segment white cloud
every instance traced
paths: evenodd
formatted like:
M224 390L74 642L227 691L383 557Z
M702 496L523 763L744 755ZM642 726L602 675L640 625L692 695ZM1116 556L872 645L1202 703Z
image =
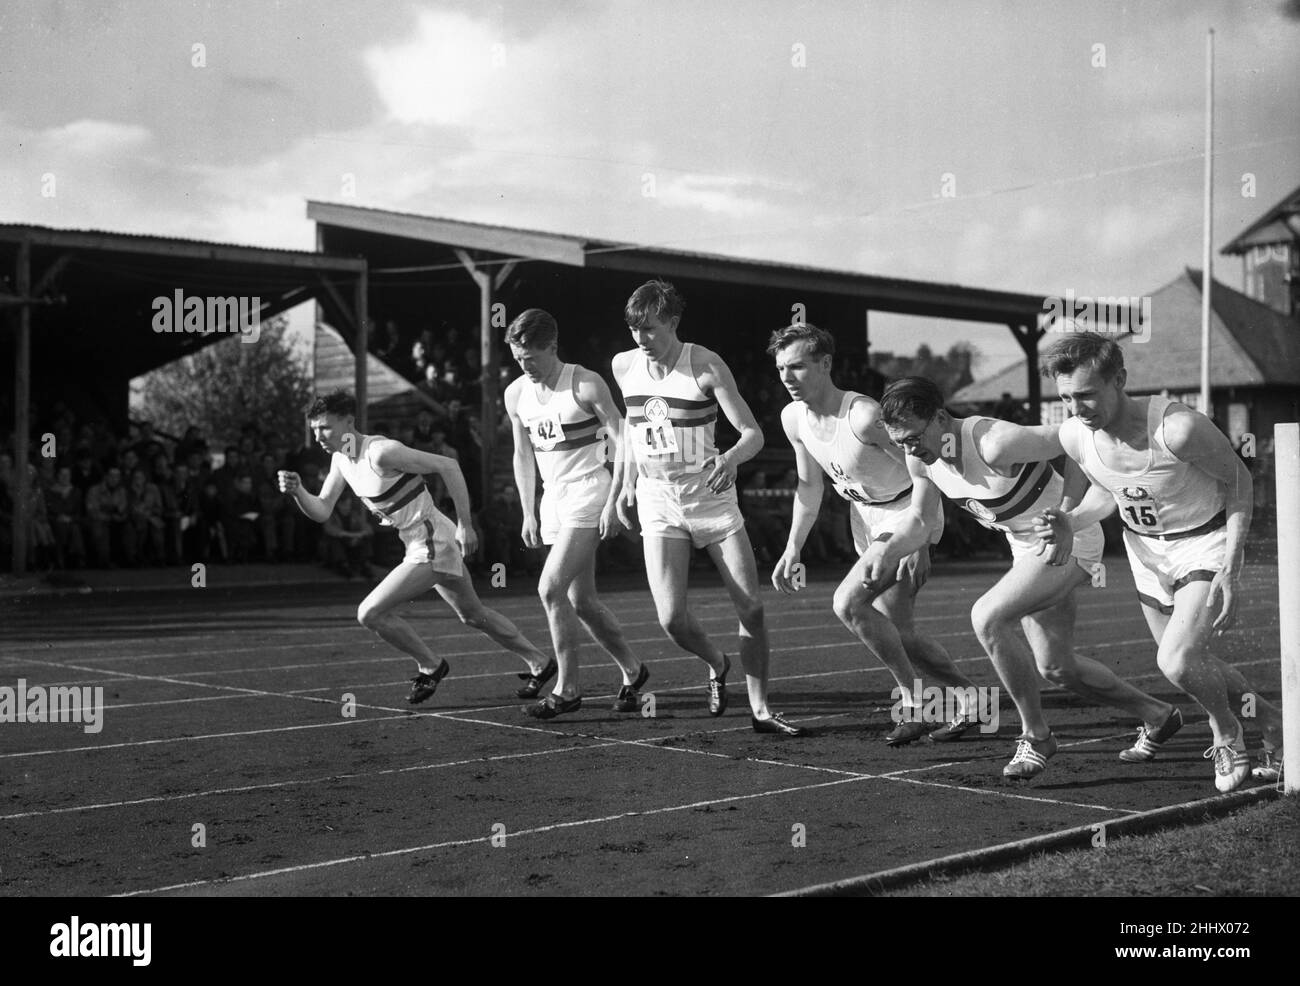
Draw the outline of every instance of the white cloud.
M419 14L415 37L395 45L375 45L366 50L363 57L373 83L390 118L400 123L453 125L472 122L478 114L503 96L508 81L517 79L527 52L510 48L484 24L460 13L427 11Z

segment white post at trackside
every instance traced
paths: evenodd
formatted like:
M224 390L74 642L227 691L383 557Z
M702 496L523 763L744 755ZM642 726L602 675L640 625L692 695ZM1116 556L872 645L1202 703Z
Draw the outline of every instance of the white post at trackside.
M1206 61L1204 197L1203 208L1203 250L1201 326L1200 406L1196 409L1213 419L1210 389L1210 328L1212 307L1213 271L1213 131L1213 104L1214 30L1210 29L1207 36Z
M1274 437L1278 554L1278 583L1280 614L1281 667L1284 745L1283 749L1284 791L1288 794L1300 794L1300 423L1277 423L1274 428Z

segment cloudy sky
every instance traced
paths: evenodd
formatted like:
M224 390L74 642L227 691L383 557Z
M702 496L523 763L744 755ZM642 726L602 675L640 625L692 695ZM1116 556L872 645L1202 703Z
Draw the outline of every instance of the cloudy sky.
M638 2L272 2L5 0L0 12L0 221L106 229L313 249L307 198L696 250L1027 292L1129 295L1149 293L1200 260L1205 33L1216 28L1216 248L1300 182L1300 4L1294 0L1091 2L705 0ZM940 346L968 336L986 356L983 373L1019 354L1007 331L881 316L872 320L875 346L911 352L920 337ZM1219 258L1219 279L1240 286L1240 261Z

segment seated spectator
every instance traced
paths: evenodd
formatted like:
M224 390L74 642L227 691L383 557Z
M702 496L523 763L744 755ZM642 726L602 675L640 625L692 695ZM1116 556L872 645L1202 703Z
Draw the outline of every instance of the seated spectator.
M260 471L255 488L259 512L258 525L263 557L268 561L286 560L291 556L293 548L294 514L300 513L291 500L279 491L277 461L271 453L264 453L260 459Z
M431 363L426 366L424 379L417 384L417 389L435 405L440 416L446 416L447 412L444 403L452 392L439 376L437 366Z
M114 466L109 468L102 480L90 488L86 495L85 506L91 541L95 551L96 560L99 565L110 568L117 567L115 557L121 557L129 519L127 492L122 483L120 468ZM119 550L116 556L112 550L115 543Z
M175 552L178 559L188 561L198 557L198 531L200 519L200 495L198 486L191 473L190 467L183 462L175 467L171 484L176 506Z
M78 446L74 453L70 476L72 484L80 490L84 497L91 487L101 482L103 475L95 461L90 446Z
M196 451L206 454L207 446L199 428L195 426L189 426L175 449L175 461L180 462L187 461L191 452Z
M293 522L293 544L296 549L296 558L301 561L317 559L323 526L311 520L291 503ZM310 460L305 460L299 470L303 488L314 495L319 496L323 485L324 471L318 464Z
M162 517L162 502L160 492L155 484L149 481L144 469L136 468L130 475L130 482L127 493L128 509L127 537L124 541L128 564L164 563L166 558L164 535L165 526Z
M323 526L322 541L325 565L351 579L372 577L369 561L372 555L374 531L367 508L350 490L345 490L340 497L335 509Z
M206 562L215 555L220 561L226 561L229 557L228 545L224 523L226 510L217 485L210 476L200 485L199 504L199 520L196 538L197 556L199 561Z
M245 563L251 560L257 537L258 524L261 511L259 497L254 493L252 476L242 471L236 478L226 509L225 526L227 541L230 551L230 560L234 563Z
M390 319L384 323L382 334L372 332L370 337L372 341L372 352L380 359L392 366L403 358L402 336L396 322Z
M423 379L430 363L424 342L417 339L412 345L410 357L410 368L415 380Z
M56 567L63 569L75 569L85 565L85 544L83 534L83 525L85 521L84 498L82 493L71 481L72 469L65 465L57 469L54 483L45 488L43 493L46 513L52 532Z
M222 499L228 501L233 494L234 482L237 476L245 471L240 450L237 446L227 446L225 450L225 457L222 467L212 471L210 479L215 484Z

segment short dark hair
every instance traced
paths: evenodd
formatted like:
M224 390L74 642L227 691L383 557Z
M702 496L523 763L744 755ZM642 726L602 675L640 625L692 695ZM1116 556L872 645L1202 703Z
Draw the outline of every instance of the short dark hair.
M1113 338L1092 332L1075 332L1064 335L1055 341L1041 354L1039 365L1041 375L1051 378L1074 373L1079 367L1088 367L1098 370L1104 379L1111 380L1124 366L1123 350Z
M335 416L345 417L350 416L355 417L357 409L357 401L351 392L345 389L340 389L324 396L318 396L308 408L307 413L308 418L317 418L327 414Z
M537 308L530 308L521 313L507 326L505 340L508 345L517 345L527 349L547 348L558 340L558 326L554 317L544 310Z
M667 320L681 315L685 307L685 300L671 283L658 279L648 281L635 290L628 300L625 307L625 320L628 326L634 329L643 327L651 317Z
M833 336L828 332L809 323L795 323L772 332L766 352L770 355L774 355L780 350L797 342L807 342L811 344L810 355L814 357L833 356L835 352L835 344Z
M911 376L898 379L887 386L880 401L883 421L888 425L895 425L908 416L924 420L932 418L940 410L944 409L945 401L941 390L932 380L922 377Z

